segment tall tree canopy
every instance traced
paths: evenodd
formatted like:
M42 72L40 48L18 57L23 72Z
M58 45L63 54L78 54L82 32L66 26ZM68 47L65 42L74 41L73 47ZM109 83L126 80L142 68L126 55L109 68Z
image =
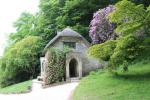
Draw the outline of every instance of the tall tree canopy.
M90 22L93 16L93 13L97 11L99 9L101 9L111 4L114 4L121 0L40 0L40 4L39 7L40 11L35 15L29 14L31 13L24 12L20 17L14 24L14 26L17 30L17 32L10 35L11 39L16 41L20 40L26 36L31 35L35 35L43 37L43 41L44 39L46 44L49 41L56 35L57 31L61 30L66 27L69 26L70 26L75 30L82 34L86 39L90 40L88 35L89 27ZM149 3L150 5L149 1L145 0L130 0L138 4L142 2L145 6L146 7Z
M48 41L53 38L56 34L56 32L68 26L72 27L75 30L82 34L85 38L89 40L89 37L87 33L88 33L90 20L92 19L93 12L94 12L101 8L105 7L110 4L113 4L119 0L82 0L41 0L40 3L40 11L38 17L37 29L38 33L42 35L44 39Z

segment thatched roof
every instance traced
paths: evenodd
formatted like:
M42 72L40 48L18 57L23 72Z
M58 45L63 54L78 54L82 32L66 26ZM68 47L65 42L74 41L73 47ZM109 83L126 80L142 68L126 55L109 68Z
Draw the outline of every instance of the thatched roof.
M58 32L58 36L64 36L77 37L82 37L80 34L68 27L66 28L61 32Z
M84 39L85 38L80 35L80 34L68 27L66 28L61 32L58 32L56 36L48 43L44 49L44 54L48 48L59 38L62 37L75 37L82 38L84 42L86 42L87 45L89 45L88 41Z

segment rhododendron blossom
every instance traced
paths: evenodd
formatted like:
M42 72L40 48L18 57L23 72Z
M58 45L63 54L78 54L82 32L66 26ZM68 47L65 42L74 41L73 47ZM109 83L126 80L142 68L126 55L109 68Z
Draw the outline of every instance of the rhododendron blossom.
M114 34L115 24L110 22L109 21L108 17L109 13L110 13L115 10L114 6L111 5L107 7L98 11L95 13L94 12L93 19L90 24L90 28L89 35L91 38L94 44L98 43L102 43L106 41L106 40L113 39L116 37L115 32Z

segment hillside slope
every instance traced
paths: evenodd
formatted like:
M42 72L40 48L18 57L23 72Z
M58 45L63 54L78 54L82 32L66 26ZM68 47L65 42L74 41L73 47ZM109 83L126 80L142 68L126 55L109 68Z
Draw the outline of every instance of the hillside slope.
M150 63L147 64L139 63L131 66L130 67L128 72L126 72L118 71L118 75L113 75L107 72L101 71L92 73L88 76L82 79L79 85L76 89L73 96L73 100L150 100Z

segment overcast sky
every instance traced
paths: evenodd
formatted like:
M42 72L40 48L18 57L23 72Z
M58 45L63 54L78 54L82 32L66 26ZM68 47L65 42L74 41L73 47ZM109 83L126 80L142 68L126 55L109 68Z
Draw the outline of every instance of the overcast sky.
M0 0L0 56L2 55L4 48L6 44L7 36L8 38L8 33L15 32L15 29L13 27L13 22L17 20L17 19L20 15L22 12L26 11L34 14L34 13L38 11L38 8L39 0Z

